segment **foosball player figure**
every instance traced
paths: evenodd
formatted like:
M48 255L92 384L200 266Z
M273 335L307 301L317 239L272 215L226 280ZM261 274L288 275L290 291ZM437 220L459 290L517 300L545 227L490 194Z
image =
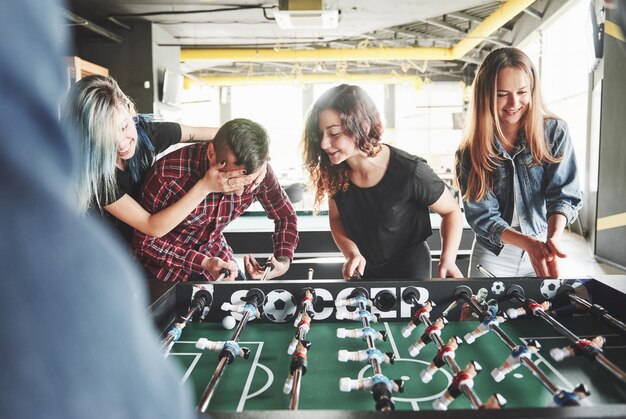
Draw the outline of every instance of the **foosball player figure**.
M551 301L546 301L539 303L533 300L527 300L525 307L513 308L509 308L506 312L507 316L511 319L515 319L521 316L524 316L530 313L536 315L538 311L544 312L550 310L551 306Z
M376 341L386 341L387 337L386 331L378 331L370 327L363 327L365 328L355 329L338 328L336 334L338 338L359 338L365 340L369 336Z
M368 362L372 359L376 359L380 364L384 363L389 364L393 364L395 360L395 355L391 352L385 353L375 348L366 349L357 351L338 350L338 360L342 362L355 361Z
M416 327L419 323L423 323L424 319L428 319L430 317L430 313L432 309L435 305L431 300L427 300L424 304L416 305L416 311L413 317L406 326L402 328L401 332L403 337L408 337Z
M251 320L255 318L259 318L260 314L256 306L249 303L233 304L226 302L224 302L221 307L221 310L225 311L229 311L239 313L243 313L247 311L249 312L249 319Z
M444 346L440 347L432 361L420 374L421 379L423 383L428 383L433 379L433 374L446 364L445 358L455 358L455 352L462 342L460 338L456 336L452 336Z
M578 406L580 401L591 394L588 388L585 384L580 384L572 391L562 390L555 394L553 398L553 406L561 407L574 406Z
M501 382L508 373L519 367L523 358L531 359L533 353L537 353L541 346L539 342L534 339L530 339L526 345L520 345L514 348L511 353L500 367L495 368L490 372L496 382Z
M409 352L410 356L414 357L418 355L422 348L427 344L432 341L435 335L440 336L443 328L447 323L447 320L442 315L436 319L434 323L427 327L426 328L420 338L416 342L415 344L409 346Z
M504 408L507 403L507 400L502 395L498 393L495 393L487 400L488 401L479 407L481 409L485 409L498 410Z
M467 333L464 337L465 341L469 344L473 343L475 339L487 333L490 329L490 325L496 325L505 320L502 316L497 315L498 309L498 305L497 300L493 299L488 302L488 306L486 311L482 312L479 317L480 322L478 326L474 331Z
M301 374L302 376L306 374L308 362L308 347L305 343L308 341L298 342L295 353L292 356L290 366L290 372L284 384L283 391L285 394L289 394L293 386L294 374L296 370L301 369Z
M352 298L344 299L337 299L334 306L339 307L345 306L358 307L360 302L366 307L372 307L373 304L371 300L360 294Z
M475 295L470 298L478 305L481 310L487 309L486 299L488 295L488 290L485 288L480 288ZM465 321L474 320L478 318L478 317L467 303L464 303L461 308L461 312L459 317L459 321ZM444 317L448 317L449 312L457 306L457 301L453 301L443 312L442 314Z
M474 379L478 373L483 369L476 361L470 361L467 365L464 370L457 372L453 378L451 383L444 394L433 401L433 408L436 410L447 410L449 404L461 395L462 391L460 387L465 386L472 388L474 384Z
M195 345L200 350L208 349L214 351L220 351L219 357L228 356L228 364L232 363L235 357L238 356L248 360L249 357L250 349L246 347L240 347L236 341L211 341L205 338L200 338Z
M313 305L315 297L315 292L310 288L306 288L304 291L304 295L301 301L301 305L302 305L301 309L296 317L294 321L294 326L298 328L298 325L302 319L303 313L307 313L311 319L314 315Z
M404 382L401 380L391 380L383 375L381 374L377 374L370 377L359 378L354 380L349 377L342 377L339 381L339 389L344 392L348 392L354 390L372 390L376 384L385 386L390 393L402 393L404 390Z
M380 314L372 314L371 311L358 309L353 312L344 311L337 311L336 316L338 320L348 319L349 320L362 321L363 318L365 318L371 323L379 323Z
M298 323L296 332L288 348L288 354L293 354L299 341L300 341L302 336L306 336L306 334L310 329L311 318L307 312L304 312L299 323Z
M584 355L593 361L597 355L602 352L602 348L605 343L605 338L602 336L597 336L591 340L585 339L581 339L576 342L576 344L567 346L562 348L553 348L550 352L550 354L555 361L560 361L565 358L577 355Z

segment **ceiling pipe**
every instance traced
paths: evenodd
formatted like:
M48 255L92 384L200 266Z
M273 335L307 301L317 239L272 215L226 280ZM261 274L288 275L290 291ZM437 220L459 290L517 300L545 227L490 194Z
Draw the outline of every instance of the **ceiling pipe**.
M536 0L509 0L504 3L453 47L449 48L426 48L422 47L408 48L389 48L315 49L311 50L273 49L197 49L181 48L181 61L231 61L264 62L270 61L291 62L356 61L374 61L389 60L393 61L414 60L459 60L493 33L531 5Z
M90 21L67 10L63 10L63 16L71 22L95 33L117 43L121 43L124 38L102 27L97 25Z
M232 76L203 76L195 77L194 80L186 78L184 80L184 88L186 89L195 84L199 84L215 86L254 85L285 84L297 85L318 84L349 83L368 84L366 83L389 84L412 84L416 90L420 90L423 86L424 82L422 78L416 75L382 74L347 74L343 75L331 74L310 74L294 75L284 74L286 75Z

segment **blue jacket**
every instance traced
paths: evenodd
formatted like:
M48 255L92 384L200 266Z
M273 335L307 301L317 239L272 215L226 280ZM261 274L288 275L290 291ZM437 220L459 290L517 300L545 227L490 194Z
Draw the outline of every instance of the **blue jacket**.
M572 144L566 123L559 119L545 119L545 138L552 156L563 156L559 163L534 165L524 132L520 130L516 147L511 156L506 152L495 134L494 145L497 154L502 158L496 171L493 187L481 201L464 201L465 216L477 239L483 246L498 256L503 246L501 236L504 230L510 227L513 215L514 196L516 192L517 209L520 225L518 229L523 234L544 240L547 235L547 219L551 214L560 213L566 217L569 224L577 218L578 211L582 206L582 200L577 173L577 166ZM467 180L471 169L469 149L464 152L457 151L457 175L462 194L467 191Z

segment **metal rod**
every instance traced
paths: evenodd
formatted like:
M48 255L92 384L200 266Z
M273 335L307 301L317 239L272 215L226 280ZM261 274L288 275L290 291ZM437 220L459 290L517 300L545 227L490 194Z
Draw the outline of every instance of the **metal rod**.
M308 271L308 280L313 280L314 270L313 268L309 268Z
M626 331L626 324L612 316L601 307L596 305L593 305L589 302L584 299L579 297L572 292L568 296L572 301L581 305L589 310L599 318L607 322L621 331L623 335ZM598 316L597 313L603 313Z
M269 274L273 269L274 268L272 264L268 263L267 263L264 268L264 271L261 281L266 281Z
M227 364L228 359L224 355L221 359L213 375L202 396L198 407L198 411L205 413L211 399ZM237 341L249 318L250 313L247 309L243 314L242 318L238 326L231 339L231 341Z
M543 374L532 360L524 358L522 358L522 362L553 395L556 395L560 390L548 377ZM511 338L497 325L492 324L488 327L512 350L517 346ZM483 314L483 312L475 301L474 301L464 292L461 297L477 315Z
M382 370L378 360L374 358L370 358L370 363L372 367L373 372L375 375L382 374ZM375 344L373 339L371 335L366 335L366 342L369 349L375 349ZM364 328L371 327L369 321L366 317L362 317L362 323ZM359 301L358 306L359 310L367 310L367 307L363 301Z
M581 339L555 319L543 311L540 310L533 314L543 319L558 331L570 340L575 345ZM595 359L606 369L619 379L626 383L626 373L611 361L601 352L596 355Z
M163 349L168 348L171 343L176 339L176 334L172 331L176 328L180 329L182 334L182 329L184 329L190 319L194 316L196 312L202 309L207 305L207 301L206 296L196 296L192 301L188 310L185 316L181 317L179 322L175 323L161 343ZM225 273L228 273L227 269Z
M289 410L298 410L299 398L300 386L301 382L302 372L301 368L297 368L294 372L293 380L294 380L293 386L292 388L290 402L289 406Z
M495 278L496 276L485 268L480 264L477 264L476 267L479 271L488 277Z
M302 372L302 367L298 367L293 374L293 384L290 399L289 410L298 410L299 400L299 395L301 384L301 379L303 375ZM306 332L303 332L298 339L301 341L306 340ZM304 312L304 305L301 311Z
M459 386L459 387L463 393L464 393L475 409L479 409L483 404L482 402L472 387L463 384ZM450 368L454 374L460 373L461 369L460 368L453 358L445 356L444 360ZM445 344L439 335L433 335L433 340L436 344L439 349ZM420 321L427 327L432 326L432 322L427 317L420 318Z

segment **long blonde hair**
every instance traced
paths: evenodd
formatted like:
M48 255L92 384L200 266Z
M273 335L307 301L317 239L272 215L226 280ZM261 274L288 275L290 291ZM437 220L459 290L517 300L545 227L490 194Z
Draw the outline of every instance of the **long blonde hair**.
M76 194L77 207L83 214L91 207L99 208L106 204L101 199L108 201L114 197L117 190L117 185L115 175L117 154L116 133L120 124L119 117L119 108L128 109L131 114L136 113L132 102L122 91L115 80L111 77L95 75L83 78L73 85L69 91L60 116L71 125L76 137L80 142L80 163L79 182Z
M530 102L521 122L521 128L525 133L528 146L532 155L534 164L559 162L560 158L551 155L544 137L544 119L557 117L547 109L541 94L538 74L532 62L526 54L517 48L506 47L494 50L484 59L477 72L474 82L473 91L464 128L463 137L456 159L457 181L461 175L460 170L463 162L459 159L469 158L471 162L471 169L468 175L466 192L463 196L463 200L481 201L493 186L493 173L502 163L502 159L495 151L493 140L495 132L499 138L504 139L497 112L497 78L500 71L505 68L515 68L524 72L530 84Z

